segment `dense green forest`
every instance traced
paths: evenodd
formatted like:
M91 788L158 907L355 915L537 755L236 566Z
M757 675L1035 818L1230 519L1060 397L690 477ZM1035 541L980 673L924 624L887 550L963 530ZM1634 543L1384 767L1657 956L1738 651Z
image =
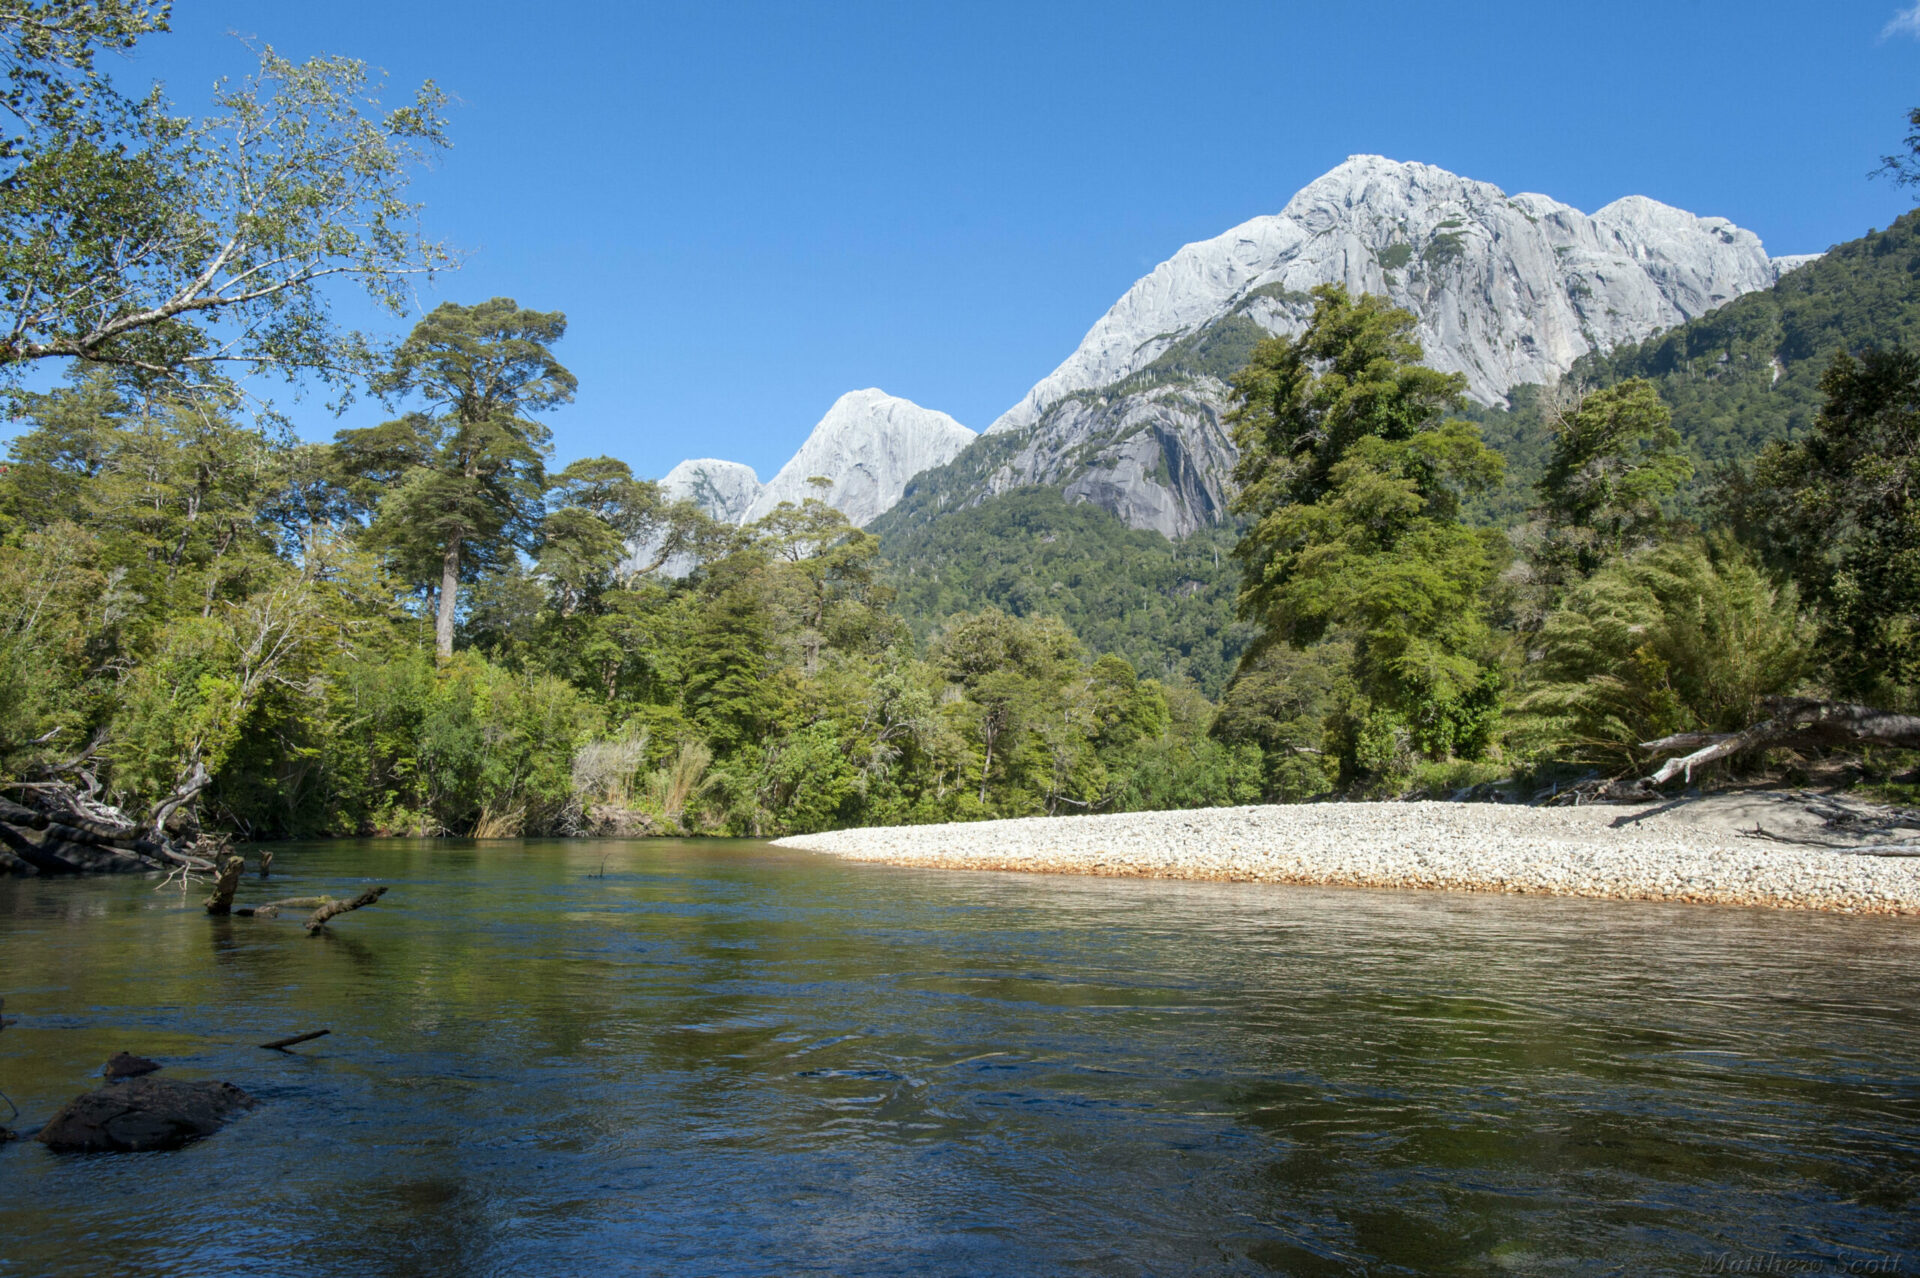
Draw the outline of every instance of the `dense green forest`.
M392 833L782 833L840 826L1449 791L1497 777L1643 767L1648 738L1745 727L1780 693L1836 694L1908 710L1920 672L1920 538L1912 502L1920 364L1910 347L1916 253L1910 217L1670 335L1586 363L1560 389L1518 393L1511 412L1473 413L1458 378L1423 367L1410 316L1378 298L1320 289L1305 333L1233 346L1236 524L1172 544L1051 492L1019 491L961 512L914 493L876 538L817 501L783 506L752 527L719 526L605 456L554 470L547 414L574 397L563 315L504 298L440 305L387 345L335 324L326 287L347 279L401 315L409 277L447 265L444 250L416 232L407 176L445 141L431 84L396 109L377 102L358 63L275 57L200 120L116 92L91 59L164 27L165 9L120 1L69 11L6 64L12 132L0 152L0 265L13 334L0 349L16 429L0 479L0 782L69 785L138 814L180 809L249 837ZM381 401L389 420L307 443L236 377L251 370Z
M1232 528L1206 529L1174 543L1156 532L1131 529L1108 511L1089 503L1068 503L1057 489L1026 487L937 519L895 525L876 520L885 581L897 592L897 606L920 640L932 636L946 618L992 606L1019 616L1057 616L1093 650L1121 654L1139 670L1166 681L1192 684L1205 694L1218 697L1255 628L1234 618L1233 606L1238 574L1230 555L1237 536Z
M436 404L322 445L302 444L238 420L210 389L189 398L134 393L114 371L93 368L55 392L22 396L24 423L1 481L0 763L14 776L86 771L122 806L143 810L201 766L213 776L200 801L214 821L255 837L360 832L684 831L761 834L852 824L1251 800L1259 793L1256 753L1206 736L1213 710L1196 692L1140 677L1124 658L1090 654L1061 623L986 610L953 619L931 643L917 645L873 571L876 541L818 502L783 508L748 530L718 527L604 457L545 473L546 431L523 412L572 385L552 353L565 322L501 300L437 308L397 353L389 384ZM698 564L686 579L665 581L647 570L671 554ZM656 547L650 565L630 555L635 543Z
M1706 506L1714 494L1728 492L1729 467L1750 466L1770 441L1804 438L1826 402L1821 382L1836 351L1920 346L1920 214L1907 214L1886 229L1840 245L1765 289L1641 343L1583 357L1558 387L1516 386L1507 408L1458 407L1505 461L1502 477L1484 489L1463 493L1463 514L1470 524L1512 529L1523 542L1552 453L1557 419L1578 395L1636 377L1652 383L1669 412L1692 474L1662 501L1668 513L1700 525L1714 521ZM1215 553L1238 538L1242 524L1197 534L1198 554L1087 505L1071 507L1075 536L1059 536L1058 500L1047 490L1018 490L965 509L945 509L946 484L923 485L874 525L902 612L923 636L956 609L992 605L1020 615L1060 615L1097 648L1124 652L1143 669L1190 680L1215 697L1257 628L1234 617L1240 565ZM1170 580L1186 594L1179 610L1142 597L1144 584ZM960 485L994 459L974 459L975 448L954 463ZM1217 635L1223 664L1211 663Z
M1582 357L1564 380L1563 395L1577 388L1599 389L1629 378L1646 378L1658 387L1695 465L1695 478L1676 494L1677 508L1696 513L1721 468L1750 461L1771 441L1802 437L1811 429L1823 405L1822 379L1836 351L1920 346L1920 213L1908 213L1886 228L1834 247L1821 257L1786 274L1773 288L1744 295L1699 318L1643 341ZM1509 409L1474 413L1487 439L1509 459L1507 480L1474 505L1477 517L1505 524L1525 515L1551 446L1553 393L1540 387L1519 387Z

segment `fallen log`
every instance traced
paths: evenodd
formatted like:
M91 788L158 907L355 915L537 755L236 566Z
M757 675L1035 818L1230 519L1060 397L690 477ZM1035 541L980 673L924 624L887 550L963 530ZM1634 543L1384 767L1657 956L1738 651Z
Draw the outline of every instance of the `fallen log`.
M259 1045L260 1049L273 1050L284 1050L288 1047L315 1039L330 1034L330 1028L323 1028L318 1030L276 1040Z
M1855 746L1920 749L1920 716L1891 713L1866 706L1807 698L1772 698L1764 702L1771 716L1738 733L1682 733L1641 744L1641 748L1656 756L1691 751L1679 757L1670 759L1646 779L1650 785L1660 785L1680 774L1690 781L1693 768L1757 749L1784 747L1807 749Z
M68 837L78 837L108 845L131 849L140 839L140 832L133 826L117 826L76 813L61 813L49 819L60 828L69 832Z
M55 826L37 831L0 823L0 843L16 858L47 874L67 874L94 871L137 871L152 868L131 852L95 843L71 841L54 833Z
M0 822L44 831L51 819L44 813L0 798Z
M340 915L372 904L379 900L388 889L384 884L366 890L350 900L333 900L315 910L304 926L309 936L317 935L330 920Z
M223 916L231 913L232 900L245 867L244 857L229 855L220 866L213 891L204 904L208 915Z
M276 917L282 909L313 909L333 903L334 898L324 897L297 897L283 899L252 906L235 907L233 912L237 915L264 918Z
M192 872L209 873L216 869L213 859L178 849L165 824L209 782L203 765L156 807L149 825L139 825L120 810L93 798L94 784L84 793L61 781L0 783L1 788L28 795L35 808L0 797L0 831L0 850L6 854L0 870L17 873L25 867L44 873L71 873L122 869L184 867ZM117 855L131 860L106 860L100 853Z

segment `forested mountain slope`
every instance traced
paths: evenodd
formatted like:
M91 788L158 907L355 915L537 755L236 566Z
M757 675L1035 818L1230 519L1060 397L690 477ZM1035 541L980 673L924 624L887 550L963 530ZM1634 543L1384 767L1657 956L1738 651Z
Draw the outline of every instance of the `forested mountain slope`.
M1808 430L1820 408L1820 379L1837 351L1920 344L1920 211L1836 248L1782 277L1778 283L1641 342L1582 357L1567 375L1570 383L1598 389L1634 376L1653 380L1694 456L1697 475L1682 504L1694 506L1718 466L1750 459L1770 440L1796 437ZM1516 388L1510 410L1486 410L1481 416L1487 440L1506 455L1510 469L1505 487L1478 512L1489 521L1506 522L1522 514L1547 456L1550 433L1538 388Z
M1088 502L1070 503L1055 489L1026 487L936 520L881 519L884 578L898 593L897 608L923 641L949 618L991 605L1017 616L1054 616L1063 620L1092 651L1123 654L1141 673L1173 682L1190 681L1209 696L1218 696L1253 628L1232 619L1238 566L1228 557L1236 534L1231 527L1209 528L1173 542L1153 531L1128 528L1116 515Z
M1206 528L1174 543L1149 530L1134 530L1083 495L1070 503L1058 489L1021 488L973 505L981 485L1019 448L1019 434L987 434L950 463L917 477L901 503L875 523L904 614L922 636L936 630L943 618L990 603L1017 615L1060 615L1097 651L1120 651L1142 669L1163 675L1183 673L1209 694L1216 693L1251 630L1231 620L1238 565L1225 556L1235 537L1230 527ZM1601 388L1635 376L1654 381L1695 459L1696 477L1679 502L1694 511L1717 466L1750 460L1770 439L1795 437L1808 429L1821 406L1820 380L1836 350L1920 343L1920 214L1916 212L1786 274L1775 284L1646 340L1581 358L1567 376L1567 385ZM1512 387L1510 409L1469 409L1509 465L1505 483L1469 509L1476 522L1505 526L1526 517L1551 444L1542 386ZM1247 357L1261 333L1250 324L1240 340L1177 344L1153 367L1225 380Z

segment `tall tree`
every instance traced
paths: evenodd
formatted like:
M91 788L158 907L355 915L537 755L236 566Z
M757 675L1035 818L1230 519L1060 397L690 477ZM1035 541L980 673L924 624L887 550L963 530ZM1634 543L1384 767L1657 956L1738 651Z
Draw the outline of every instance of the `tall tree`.
M1637 544L1651 544L1665 521L1661 504L1692 477L1693 467L1654 384L1635 377L1583 397L1569 409L1553 415L1554 438L1546 471L1535 487L1545 534L1532 558L1557 583L1590 576L1604 564Z
M405 190L412 168L444 145L443 95L429 82L399 107L383 105L363 63L325 56L296 64L262 47L257 74L219 89L215 114L198 120L181 116L155 90L137 99L122 95L94 66L96 51L128 49L144 34L165 29L169 6L137 0L0 0L0 324L0 377L13 377L38 360L105 362L173 381L235 363L350 382L365 370L366 342L333 322L325 284L336 278L356 279L378 303L399 314L409 277L455 264L446 249L423 236Z
M1821 383L1827 400L1812 432L1800 440L1769 445L1757 463L1749 497L1759 506L1764 534L1821 617L1821 645L1841 691L1878 703L1911 707L1920 688L1920 354L1906 350L1868 350L1856 357L1837 354Z
M1474 753L1486 745L1499 676L1484 660L1488 637L1482 593L1500 563L1493 537L1466 529L1460 521L1460 494L1498 480L1502 463L1471 423L1442 415L1463 405L1464 377L1423 368L1412 315L1373 295L1355 301L1339 286L1321 286L1311 322L1299 336L1264 340L1234 382L1237 405L1229 416L1240 455L1234 509L1252 521L1235 552L1243 565L1241 614L1264 625L1268 639L1306 647L1334 632L1353 634L1355 676L1367 701L1357 735L1407 734L1429 754Z
M443 660L452 654L460 582L534 547L543 514L550 431L527 414L571 401L578 382L549 349L566 333L564 314L523 309L511 298L495 298L475 306L443 303L417 325L374 386L384 395L419 398L425 407L377 427L339 432L338 449L376 512L369 533L418 579L438 575L435 650Z

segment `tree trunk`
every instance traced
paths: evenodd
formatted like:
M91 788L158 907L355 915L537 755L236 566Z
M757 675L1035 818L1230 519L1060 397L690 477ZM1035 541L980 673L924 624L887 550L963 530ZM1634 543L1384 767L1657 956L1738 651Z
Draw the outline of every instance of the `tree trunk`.
M439 597L435 636L437 657L441 660L449 659L453 651L454 622L462 551L461 539L456 535L450 541L443 557L443 571Z
M1659 756L1689 750L1683 757L1672 758L1645 780L1648 785L1660 785L1678 775L1690 781L1692 769L1733 755L1780 745L1801 749L1870 746L1910 749L1920 748L1920 717L1882 711L1871 707L1809 698L1769 698L1765 703L1772 716L1736 734L1685 733L1642 744L1641 748Z
M212 781L203 761L196 760L192 770L187 777L181 780L171 792L157 803L148 818L148 826L157 843L171 845L165 826L176 811L190 801Z
M304 926L309 936L318 935L328 922L339 915L373 904L388 890L385 884L368 889L350 900L332 900L314 911Z
M211 915L228 915L232 909L232 901L244 868L244 859L237 855L229 855L221 864L212 895L205 902L206 912Z
M323 897L296 897L263 903L253 906L240 906L233 909L235 915L265 919L277 918L283 908L312 910L332 903L335 898Z

